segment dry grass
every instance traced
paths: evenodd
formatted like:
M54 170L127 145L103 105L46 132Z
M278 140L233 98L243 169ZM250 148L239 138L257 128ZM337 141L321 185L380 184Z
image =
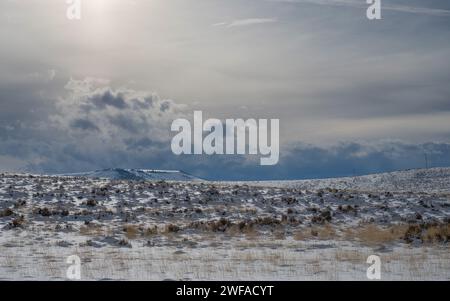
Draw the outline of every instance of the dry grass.
M335 253L335 257L336 261L340 262L344 262L359 263L364 262L367 256L362 252L358 250L349 250L337 249Z
M89 225L84 225L80 227L79 232L81 235L90 236L94 236L105 235L105 231L103 227L103 226L95 224L87 224Z
M323 240L332 239L336 239L336 232L334 227L329 224L326 224L322 227L320 227L314 230L317 232L317 237L320 239L325 239Z
M299 231L294 232L293 239L299 241L305 240L310 237L306 235L305 231L301 230L297 230Z
M450 224L442 224L440 225L433 225L428 227L425 231L422 236L422 239L427 242L434 243L442 242L444 241L448 241L450 237Z
M137 238L140 232L139 229L139 227L135 225L125 225L123 228L123 230L125 233L126 238L130 240L135 239Z
M273 233L273 238L276 240L284 240L286 237L285 232L283 228L279 228L281 229L276 229Z
M322 226L315 226L308 229L309 228L304 228L295 232L294 233L293 238L298 241L312 239L322 239L320 240L336 239L337 237L336 229L330 224L327 223Z
M248 228L246 228L243 232L247 240L257 240L260 235L260 233L252 227Z
M155 224L154 226L152 226L145 228L144 232L144 236L150 236L157 235L158 233L158 228Z
M300 228L293 233L293 239L297 241L302 241L314 239L327 240L337 239L349 241L357 241L369 245L376 245L400 241L408 243L415 241L432 244L439 243L448 243L450 240L450 224L426 224L401 224L382 227L374 224L367 224L354 228L339 228L327 223L323 225L316 225L310 228Z
M167 233L176 233L180 231L181 229L180 227L174 224L169 224L165 226L165 228L164 232Z
M418 224L412 224L405 226L406 228L403 233L402 238L405 242L410 243L414 241L418 241L424 243L431 243L429 244L438 243L448 243L450 239L450 224L448 223L445 224L441 223L422 223Z
M344 237L348 240L359 240L359 241L370 245L374 245L386 243L395 241L403 239L404 235L408 228L408 225L395 225L385 228L380 227L373 224L369 224L355 229L346 229L344 232Z

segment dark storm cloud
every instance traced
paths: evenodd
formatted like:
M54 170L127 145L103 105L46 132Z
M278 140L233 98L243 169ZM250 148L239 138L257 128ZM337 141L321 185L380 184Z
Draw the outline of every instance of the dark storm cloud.
M146 130L146 126L145 121L139 121L134 119L130 116L123 114L118 114L113 116L109 116L108 118L111 124L122 129L131 133L137 134L138 132L142 130Z
M162 112L163 112L167 111L170 107L171 103L167 101L163 102L162 102L160 106L161 113Z
M47 115L54 110L52 103L44 96L40 94L38 89L35 85L9 84L0 83L0 125L10 125L19 122L26 122L28 123L36 121Z
M160 161L151 159L167 152L170 145L169 136L170 122L182 114L181 106L170 100L160 99L157 95L129 90L115 90L105 85L107 81L95 79L71 80L66 85L66 95L52 98L46 98L35 91L49 89L44 85L28 90L20 88L0 91L0 99L4 109L0 125L0 154L3 167L11 168L12 164L4 164L5 160L14 161L15 170L53 172L60 172L121 165L134 165ZM14 105L14 100L20 100L24 106ZM33 110L39 113L33 114Z
M134 108L139 109L148 109L154 106L152 105L159 100L158 99L156 96L152 95L151 96L147 96L139 99L134 99L131 101Z
M426 167L425 154L428 160L428 167L450 166L450 144L444 143L411 144L400 142L386 142L375 143L343 143L327 147L321 147L299 143L284 148L278 166L259 166L238 156L226 157L207 157L185 158L176 162L180 166L194 174L211 179L244 180L271 180L320 178L361 175L380 172Z
M98 131L99 129L94 123L86 119L83 119L79 118L81 119L76 119L72 121L70 125L74 128L77 129L93 131Z
M128 106L127 105L124 99L124 94L123 96L120 92L115 94L111 90L107 90L100 94L95 94L90 97L90 100L91 98L93 104L98 108L103 109L107 106L111 106L116 108L119 109L124 109Z
M145 151L146 149L150 149L151 147L156 145L158 142L146 137L147 138L135 139L127 139L125 140L127 147L128 150L132 150Z

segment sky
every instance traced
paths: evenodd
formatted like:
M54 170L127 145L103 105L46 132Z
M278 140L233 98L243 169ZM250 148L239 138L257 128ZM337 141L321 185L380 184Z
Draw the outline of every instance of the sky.
M67 5L65 0L1 0L0 5L0 170L42 173L67 173L114 167L133 168L180 169L207 179L241 180L314 178L355 175L402 169L426 167L425 155L429 166L450 166L450 1L382 0L382 20L367 20L366 0L82 0L81 20L67 20L66 15ZM202 110L205 118L276 118L280 120L280 160L276 166L259 166L259 156L217 155L210 156L174 155L170 149L170 123L177 118L189 118L195 110Z

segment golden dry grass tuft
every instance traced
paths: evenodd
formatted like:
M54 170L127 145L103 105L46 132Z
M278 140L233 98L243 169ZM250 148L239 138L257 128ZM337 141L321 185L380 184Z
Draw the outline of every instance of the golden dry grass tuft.
M439 225L433 225L429 227L426 229L424 234L423 235L423 240L431 243L436 242L448 241L450 238L450 224L443 224Z
M335 228L330 224L327 223L322 226L314 226L310 228L303 228L294 232L293 238L298 241L312 239L319 239L324 240L335 239L339 238Z
M348 240L359 240L359 241L370 245L374 245L397 241L403 239L404 235L408 228L408 225L395 225L385 228L373 224L369 224L358 228L353 229L349 228L344 231L344 237Z
M153 226L146 227L143 234L145 235L143 236L150 236L157 235L158 233L158 227L155 225Z
M105 230L103 226L96 224L91 224L81 226L79 230L79 232L81 235L90 236L96 236L105 235Z
M167 233L176 233L180 231L181 229L180 227L174 224L167 224L165 227L165 228L164 232Z
M136 225L125 225L123 228L124 233L125 231L125 235L129 240L136 239L138 236L140 232L139 229L140 228Z

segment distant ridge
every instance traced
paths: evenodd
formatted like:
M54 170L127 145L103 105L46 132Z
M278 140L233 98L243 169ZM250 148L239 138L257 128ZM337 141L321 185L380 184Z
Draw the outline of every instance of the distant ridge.
M398 192L403 191L426 192L441 192L450 193L450 167L444 167L442 168L414 169L381 173L359 176L322 179L297 180L277 181L256 181L248 183L255 185L265 185L287 187L302 189L322 189L329 188L346 189L362 191L385 191Z
M85 172L64 174L58 175L61 176L79 177L98 178L102 178L118 180L155 180L178 181L202 181L203 179L198 178L185 172L177 170L163 170L141 169L131 169L113 168L105 169Z

